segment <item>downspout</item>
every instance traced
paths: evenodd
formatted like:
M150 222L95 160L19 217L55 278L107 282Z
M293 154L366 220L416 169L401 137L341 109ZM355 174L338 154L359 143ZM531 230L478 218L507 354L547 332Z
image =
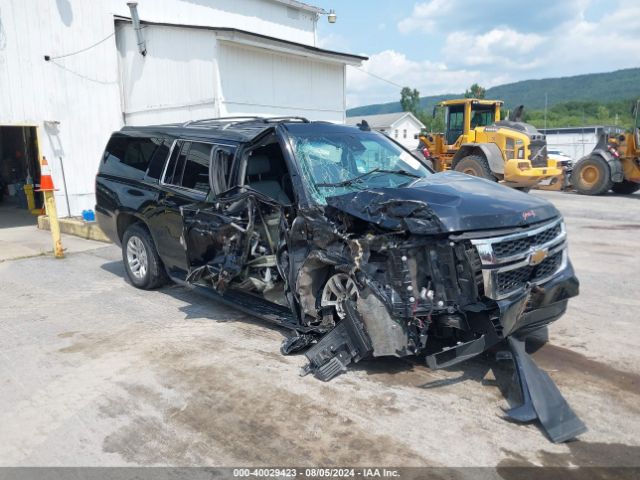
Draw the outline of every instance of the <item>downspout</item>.
M136 33L138 47L139 51L142 56L146 56L147 51L146 47L146 43L143 37L141 28L140 21L137 10L137 2L128 2L127 4L130 10L131 14L132 22L134 29Z

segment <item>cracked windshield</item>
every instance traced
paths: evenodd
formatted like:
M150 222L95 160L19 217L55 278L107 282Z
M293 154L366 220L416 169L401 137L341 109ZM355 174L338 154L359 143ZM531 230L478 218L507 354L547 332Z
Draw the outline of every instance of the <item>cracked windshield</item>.
M359 132L352 134L344 134L292 135L294 150L300 164L305 184L313 200L318 203L326 206L326 198L359 190L384 187L399 187L432 173L409 152L402 149L380 134L367 132Z

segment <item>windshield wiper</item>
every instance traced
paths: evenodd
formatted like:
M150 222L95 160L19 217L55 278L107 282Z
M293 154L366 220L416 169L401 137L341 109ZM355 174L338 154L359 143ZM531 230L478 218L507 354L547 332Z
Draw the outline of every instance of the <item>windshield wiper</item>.
M369 171L357 176L343 181L330 183L319 183L315 186L322 187L336 187L349 186L365 177L375 173L383 173L398 174L408 176L415 178L420 178L420 176L400 169L396 170L384 169L379 168L375 168Z

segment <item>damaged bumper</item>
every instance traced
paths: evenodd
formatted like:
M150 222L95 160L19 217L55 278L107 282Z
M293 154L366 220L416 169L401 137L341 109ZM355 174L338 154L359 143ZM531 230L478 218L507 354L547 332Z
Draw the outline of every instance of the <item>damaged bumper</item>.
M511 418L520 421L539 419L552 441L565 441L584 431L584 426L571 410L549 377L537 368L521 346L528 334L555 321L566 312L568 299L578 294L579 284L567 254L566 235L562 221L557 219L516 233L479 238L460 236L422 243L411 237L394 245L387 236L383 241L372 236L358 241L361 263L354 275L359 291L357 300L345 302L346 317L306 353L309 363L304 371L326 381L343 371L348 364L369 356L389 356L424 355L430 368L445 368L474 357L504 341L511 347L524 404L508 413Z

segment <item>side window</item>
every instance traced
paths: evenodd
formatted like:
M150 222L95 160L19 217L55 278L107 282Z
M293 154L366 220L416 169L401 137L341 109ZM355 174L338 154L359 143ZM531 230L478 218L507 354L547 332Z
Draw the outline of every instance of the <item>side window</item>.
M158 148L164 140L155 138L132 137L120 134L115 134L109 141L105 150L103 161L104 163L104 169L110 173L136 179L142 179L145 175L151 159Z
M209 190L209 164L212 151L213 145L193 142L187 155L180 184L182 187L207 193Z
M158 180L162 174L163 169L169 153L172 142L172 140L166 139L159 144L151 158L147 172L147 177Z
M177 142L177 143L173 151L164 176L164 183L175 185L179 185L182 177L182 173L184 166L185 159L191 145L191 142L182 142Z
M235 151L235 147L223 146L214 146L212 165L212 173L213 193L218 195L234 186L231 184L232 168Z

